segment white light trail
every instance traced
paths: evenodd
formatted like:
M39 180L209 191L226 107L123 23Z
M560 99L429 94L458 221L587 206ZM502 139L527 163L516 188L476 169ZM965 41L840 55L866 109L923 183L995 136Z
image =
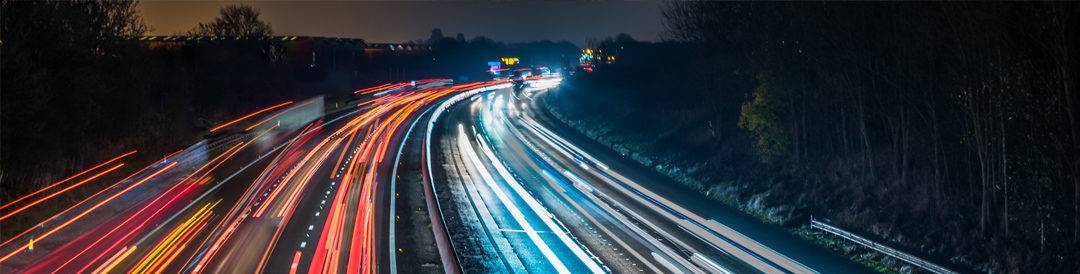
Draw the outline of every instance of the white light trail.
M476 168L483 179L493 191L501 203L505 205L516 222L521 225L526 234L546 258L559 273L570 273L568 269L546 243L540 238L538 233L534 230L525 218L523 214L510 199L503 190L499 187L471 147L467 139L463 126L459 124L458 127L459 134L458 139L460 148Z

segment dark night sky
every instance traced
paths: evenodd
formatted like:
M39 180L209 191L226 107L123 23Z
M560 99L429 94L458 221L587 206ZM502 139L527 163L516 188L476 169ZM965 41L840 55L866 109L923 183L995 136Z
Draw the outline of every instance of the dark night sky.
M271 24L276 35L299 35L361 38L374 42L396 42L427 38L432 28L441 28L446 36L453 36L460 31L470 39L476 35L482 35L504 42L515 42L539 40L567 40L581 45L589 38L600 38L624 32L640 40L658 40L663 29L659 2L546 2L391 2L316 1L292 1L288 2L246 2L261 10L263 18ZM212 20L217 15L219 7L237 2L170 2L148 1L140 4L144 19L153 29L152 34L164 35L182 33L192 28L198 23Z

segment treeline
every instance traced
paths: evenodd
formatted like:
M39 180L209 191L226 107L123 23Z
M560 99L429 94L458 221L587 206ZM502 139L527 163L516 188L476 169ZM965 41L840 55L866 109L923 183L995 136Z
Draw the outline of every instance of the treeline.
M261 20L259 10L243 5L225 6L214 20L196 25L184 35L220 37L213 40L139 40L150 29L139 16L136 1L60 1L52 2L0 1L0 51L1 85L0 96L0 203L5 203L126 151L140 150L119 173L131 172L148 162L198 141L213 125L271 104L321 95L345 94L361 86L431 77L450 77L469 81L486 79L487 63L505 55L519 55L533 63L549 62L553 56L576 58L577 48L567 42L502 43L480 36L467 41L460 35L454 38L435 36L418 44L430 50L391 52L368 52L360 39L305 38L293 41L274 40L272 26ZM47 217L105 185L88 184L9 220L11 225L0 225L0 238L19 228Z
M612 109L594 110L631 129L616 132L653 146L648 151L671 157L652 164L660 169L679 170L701 183L704 191L730 190L736 202L766 204L781 223L803 224L809 215L897 243L900 247L982 271L1031 272L1070 272L1080 268L1080 164L1080 94L1077 90L1080 6L1076 3L753 3L667 2L664 13L672 42L655 44L611 39L597 46L619 59L582 79L584 84L618 86L622 94L598 91L614 101Z
M485 71L488 69L487 62L498 62L503 57L518 57L521 63L516 66L547 66L553 69L568 67L576 61L579 54L578 47L567 41L556 42L548 40L530 42L512 43L499 42L487 37L480 35L468 38L461 32L452 37L445 36L441 29L436 28L431 31L431 36L425 41L418 41L419 44L431 45L433 65L431 75L445 75L460 80L485 80L491 76Z
M131 150L139 150L136 160L124 167L133 171L149 160L156 159L197 141L209 127L231 117L286 100L307 97L327 90L319 89L325 82L303 82L295 80L297 72L281 60L275 60L266 42L255 41L165 45L137 41L149 28L141 21L134 1L65 1L49 2L3 1L0 7L3 12L0 34L2 41L2 87L0 131L0 200L4 203L107 159ZM17 228L19 222L39 220L75 199L81 199L100 186L92 184L45 204L3 226L3 232Z

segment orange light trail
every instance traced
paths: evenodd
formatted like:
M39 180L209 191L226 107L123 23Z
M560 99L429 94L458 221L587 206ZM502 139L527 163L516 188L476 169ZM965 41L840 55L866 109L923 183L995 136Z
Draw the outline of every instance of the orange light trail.
M309 100L309 101L303 103L289 108L289 109L282 111L271 116L245 129L245 131L249 131L273 119L286 113L290 110L299 108L312 103L316 101L313 100Z
M212 214L205 216L195 224L195 229L189 229L183 233L178 241L176 241L170 246L165 251L158 259L155 266L148 270L154 273L163 273L164 270L179 254L183 252L187 245L204 229L209 225L209 220L214 215Z
M132 246L126 246L119 251L111 256L101 265L94 269L91 273L97 274L98 273L103 273L102 271L107 268L111 265L130 249L132 249ZM91 265L88 265L78 272L85 273L85 269Z
M229 153L238 148L244 144L244 142L240 142L233 146L228 149L200 167L180 181L181 182L187 181L211 165L216 162L223 157L226 157L226 155L230 155ZM209 173L212 169L206 172Z
M149 205L152 205L165 196L159 196L153 200L119 224L115 226L92 243L84 246L76 255L72 256L66 261L58 267L55 268L56 271L60 271L68 264L72 262L93 248L99 243L107 239L111 235L122 228L141 214L148 209L150 209ZM129 236L139 230L148 220L144 220L136 229L132 229L126 234L121 237L121 239L105 249L106 251L110 250L120 243ZM98 260L105 253L101 253L90 261L87 266L92 264ZM182 185L180 184L175 184L163 193L168 193ZM161 207L157 210L160 211Z
M311 168L304 174L300 180L300 184L295 188L291 195L288 196L285 201L284 206L280 208L276 215L278 217L284 217L285 212L287 211L291 212L293 208L292 204L298 200L300 195L314 174L316 170L315 168ZM315 162L316 165L320 165L325 162L325 161L331 153L328 150L320 156ZM329 146L331 148L336 147L343 139L337 139L334 143Z
M246 119L264 112L288 105L293 103L293 101L289 101L287 102L265 108L246 115L236 119L223 124L210 129L211 133Z
M157 268L152 270L155 273L163 273L166 267L170 265L187 247L195 238L200 233L207 227L209 226L209 218L202 220L194 230L190 230L183 238L179 244L167 252L166 260L159 264Z
M313 167L309 169L302 175L297 184L293 189L292 194L288 196L275 216L281 217L283 223L287 223L291 218L295 207L294 203L299 197L310 181L317 169L314 167L321 166L329 156L332 148L337 146L343 139L337 138L333 143L329 145L327 150L313 162ZM270 257L270 253L276 245L281 235L284 230L285 226L279 226L276 230L270 244L261 258L257 272L261 273ZM286 212L290 213L287 216ZM329 138L324 140L330 140Z
M241 150L244 148L238 146L244 145L251 142L242 142L233 147L236 149L230 149L227 155L223 154L225 158L217 162L214 166L209 169L198 179L197 179L191 183L195 183L199 182L208 176L221 165L225 162L230 159Z
M256 272L263 272L272 254L288 255L292 250L275 250L283 232L289 227L298 205L311 191L314 174L331 168L330 179L336 181L334 174L341 170L340 182L327 192L325 217L310 259L300 250L295 250L288 270L296 274L304 260L310 260L309 273L345 272L366 274L376 272L378 258L385 255L376 251L375 200L382 188L379 167L384 166L389 148L404 124L426 107L450 94L505 82L493 81L413 90L410 86L437 82L441 79L426 79L408 83L385 84L355 92L366 93L388 90L401 91L369 100L370 108L362 108L359 115L345 119L344 124L336 123L334 133L320 132L328 124L310 123L277 155L246 189L242 199L231 205L227 212L213 209L221 200L205 205L182 222L176 221L155 237L153 245L136 254L136 247L128 242L147 230L160 226L161 213L171 214L177 204L185 205L216 170L272 129L267 129L252 139L233 145L189 174L171 175L170 180L184 178L132 215L111 222L125 221L102 236L97 236L109 229L94 229L84 243L80 238L76 244L81 251L58 268L44 271L71 271L82 267L80 271L106 272L118 268L132 268L129 273L159 273L167 271L190 271L195 273L220 270L214 257L219 251L235 259L234 251L240 251L238 244L251 245L236 240L230 241L231 236L245 236L253 228L274 230L268 239L242 249L263 248L262 256L257 258ZM260 110L212 128L211 133L241 123L255 123L244 130L253 130L300 106L291 101ZM131 190L136 185L141 185L178 164L174 162L116 193L60 225L65 227ZM272 228L267 222L245 222L251 218L266 218L279 217ZM28 244L0 258L1 263L28 248ZM59 227L42 234L41 240L57 232ZM257 122L251 118L261 114L269 116ZM48 264L53 264L67 258L51 258ZM341 154L335 159L329 159L335 152ZM85 183L79 183L64 189L78 187Z
M181 181L185 181L198 173L203 169L209 166L215 162L217 162L199 178L192 182L194 183L202 181L221 165L230 159L236 154L243 149L271 131L277 127L277 124L261 132L248 141L239 143L235 145L204 165ZM199 272L202 265L201 259L199 265L192 272ZM216 250L217 244L215 244L214 248L211 249L211 253ZM230 209L230 212L238 206L234 205L233 209ZM195 254L193 254L189 261L194 258ZM204 240L200 245L205 244L206 240ZM169 262L175 258L168 258ZM220 224L224 224L224 218ZM169 257L174 257L180 254L177 254ZM217 160L223 157L225 158L218 161ZM231 226L229 231L226 232L231 232ZM249 185L249 191L251 188ZM155 268L151 268L152 271Z
M352 93L357 94L364 94L370 91L379 90L380 90L393 84L389 83L386 83L378 86L357 90Z
M113 268L114 268L122 261L132 253L136 250L137 246L130 246L130 248L128 248L126 252L121 253L121 255L109 264L105 264L106 267L102 268L100 271L95 271L95 273L110 273Z
M246 142L241 142L231 147L178 182L188 182L189 179L208 167L204 175L194 181L189 181L192 183L180 193L183 193L197 184L205 179L208 179L209 174L245 147L246 145L251 143L251 141ZM113 233L118 229L129 222L150 207L144 207L131 216L118 226L115 227L93 243L87 246L75 256L68 260L65 265L84 253ZM163 193L170 193L183 184L175 184ZM135 229L122 236L121 239L125 239L137 231L139 229ZM165 196L159 196L146 205L152 205ZM157 215L164 207L157 209L151 216ZM256 137L261 136L273 129L273 127L263 132ZM170 204L179 196L175 196L165 204ZM120 243L118 242L105 249L110 250ZM149 219L142 222L138 227L142 227ZM101 257L100 255L90 262L91 264Z
M228 238L234 228L232 222L211 246L215 247L207 251L207 256L201 257L199 266L201 266L201 262L205 259L211 257L213 252L220 243ZM257 178L264 178L274 169L272 165L268 165L260 174ZM278 153L270 163L277 163L285 155L288 150L286 149ZM242 205L241 203L237 203L227 211L234 215L238 213L237 211ZM249 193L257 189L258 184L251 184L246 188L245 193ZM219 224L215 227L215 231L222 225L226 224L231 218L223 218ZM197 254L193 254L184 265L187 265L190 261L194 259ZM197 246L202 246L211 239L207 238ZM241 221L246 214L235 220L237 223ZM198 272L200 267L196 267L192 272Z
M344 139L332 137L334 136L341 136L342 133L350 135L350 142L362 125L373 118L370 113L365 113L349 122L343 127L331 134L331 138L324 139L299 162L306 163L316 152L321 151L323 147L329 148L318 157L313 166L321 166L329 156L331 151ZM278 217L283 217L284 222L290 219L295 208L295 203L299 198L300 193L306 186L317 169L311 168L304 173L298 181L298 186L294 187L292 193L287 197L282 205L274 215ZM269 257L270 252L276 244L277 240L273 240L267 249L260 261L259 266L259 271L261 271ZM267 199L267 204L263 204L253 215L257 218L269 208L268 202L272 199ZM270 197L276 197L280 190L288 186L283 186L274 190ZM288 182L298 169L287 175L283 182ZM276 230L275 235L279 235L283 232L284 226L281 226ZM348 150L349 142L346 142L343 153ZM335 140L332 144L326 147L326 143L331 140Z
M223 219L221 224L229 223L225 230L216 238L204 255L197 260L195 266L192 270L193 273L198 273L204 270L205 263L215 256L222 244L228 241L238 227L249 215L245 213L233 219L227 220ZM267 175L272 173L273 168L269 166L258 176L256 182L266 180ZM286 155L290 150L286 149L277 155L272 162L276 163ZM256 187L258 183L250 185L245 192L249 192L254 190L263 189ZM306 132L310 128L315 124L310 124L298 132ZM241 204L237 204L228 212L234 212ZM271 199L265 199L262 205L267 206ZM197 254L193 254L187 261L192 261ZM275 191L287 187L283 185L275 189ZM273 129L272 128L263 132L263 135ZM260 262L260 268L264 265ZM282 181L287 183L287 180ZM202 246L205 242L199 246Z
M204 220L212 212L211 210L221 201L220 199L212 203L208 203L186 220L170 232L167 237L158 242L150 252L140 259L135 268L127 272L130 273L145 273L151 271L156 268L157 264L164 255L191 229Z
M308 273L334 273L340 270L349 273L374 273L374 198L378 183L376 179L375 167L382 162L390 142L398 128L419 108L445 95L479 86L471 84L442 89L432 89L426 92L404 93L392 95L375 100L386 100L386 104L374 107L358 120L369 120L382 117L371 132L364 137L353 161L346 165L339 189L333 199L309 268ZM356 208L356 216L345 216L345 212ZM347 145L344 149L342 157L353 149ZM333 167L335 171L340 163L336 163ZM346 229L346 225L351 229L351 235ZM348 255L342 254L343 250L348 250Z
M167 159L172 157L184 151L184 149L182 149L177 151L176 151L165 156L162 160L167 160Z
M4 246L16 239L32 231L36 228L41 226L46 222L56 218L72 210L86 202L91 200L95 198L99 195L111 189L148 169L154 166L154 163L141 169L122 179L117 181L111 185L107 187L102 189L94 194L83 200L69 207L63 211L41 222L10 238L2 243L0 243L0 247Z
M228 223L228 225L225 229L211 244L203 256L198 259L195 266L191 272L194 273L200 273L207 262L216 255L222 245L231 237L238 227L249 215L245 212L239 216L229 220L223 219L218 226ZM257 181L263 179L275 169L271 166L268 166L258 177ZM283 159L289 150L287 148L276 155L272 163L278 163L278 160ZM253 191L262 188L256 188L257 184L252 184L245 192ZM235 210L239 209L240 204L235 204L229 212L237 213ZM310 124L299 132L304 132L313 125ZM198 254L194 254L188 260L194 260ZM201 246L206 243L205 239L204 242ZM269 132L270 130L265 131Z
M297 273L297 270L302 253L299 251L300 250L296 251L294 257L290 266L290 271L288 273L293 274Z
M176 161L165 167L135 183L134 183L123 190L114 194L78 215L72 218L58 226L55 227L38 237L39 241L44 239L61 229L67 226L83 217L98 208L111 201L117 197L136 187L176 165ZM0 262L5 261L25 249L29 247L29 243L21 247L17 248L4 256L0 258Z
M342 152L339 156L336 162L333 166L331 166L332 169L330 173L330 179L332 179L336 176L333 176L338 173L339 167L345 157L346 153ZM355 134L349 134L348 140L344 142L346 150L350 144L351 144L353 139L355 136Z
M137 152L137 150L134 150L115 157L107 161L85 170L78 173L62 180L49 185L43 188L9 202L0 207L0 211L1 210L18 202L25 199L40 193L44 191L80 176L91 171L128 156L133 154Z
M61 194L69 190L82 185L95 179L119 168L125 165L122 163L77 183L67 187L59 191L53 193L45 197L39 199L24 206L20 208L10 212L0 217L0 221L8 218L16 214L33 206L43 202L51 198Z

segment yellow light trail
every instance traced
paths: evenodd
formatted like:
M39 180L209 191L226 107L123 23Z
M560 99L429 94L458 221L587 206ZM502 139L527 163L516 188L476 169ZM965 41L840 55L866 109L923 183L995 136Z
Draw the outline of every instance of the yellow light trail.
M94 273L110 273L113 268L114 268L122 261L136 250L137 246L130 246L130 248L112 262L103 266L106 266L99 271L95 271Z
M151 268L155 267L161 256L163 251L170 248L176 242L178 238L189 230L193 225L202 220L211 213L211 209L221 202L221 198L215 202L206 204L179 226L169 233L168 236L152 248L150 252L137 263L136 267L127 273L146 273Z
M128 187L121 191L112 195L94 206L82 212L82 213L55 227L38 237L37 236L38 241L46 238L61 229L67 226L98 208L111 201L117 197L138 186L152 178L176 165L176 161L137 182L128 186ZM29 244L11 251L11 252L0 258L0 262L6 261L29 246Z

